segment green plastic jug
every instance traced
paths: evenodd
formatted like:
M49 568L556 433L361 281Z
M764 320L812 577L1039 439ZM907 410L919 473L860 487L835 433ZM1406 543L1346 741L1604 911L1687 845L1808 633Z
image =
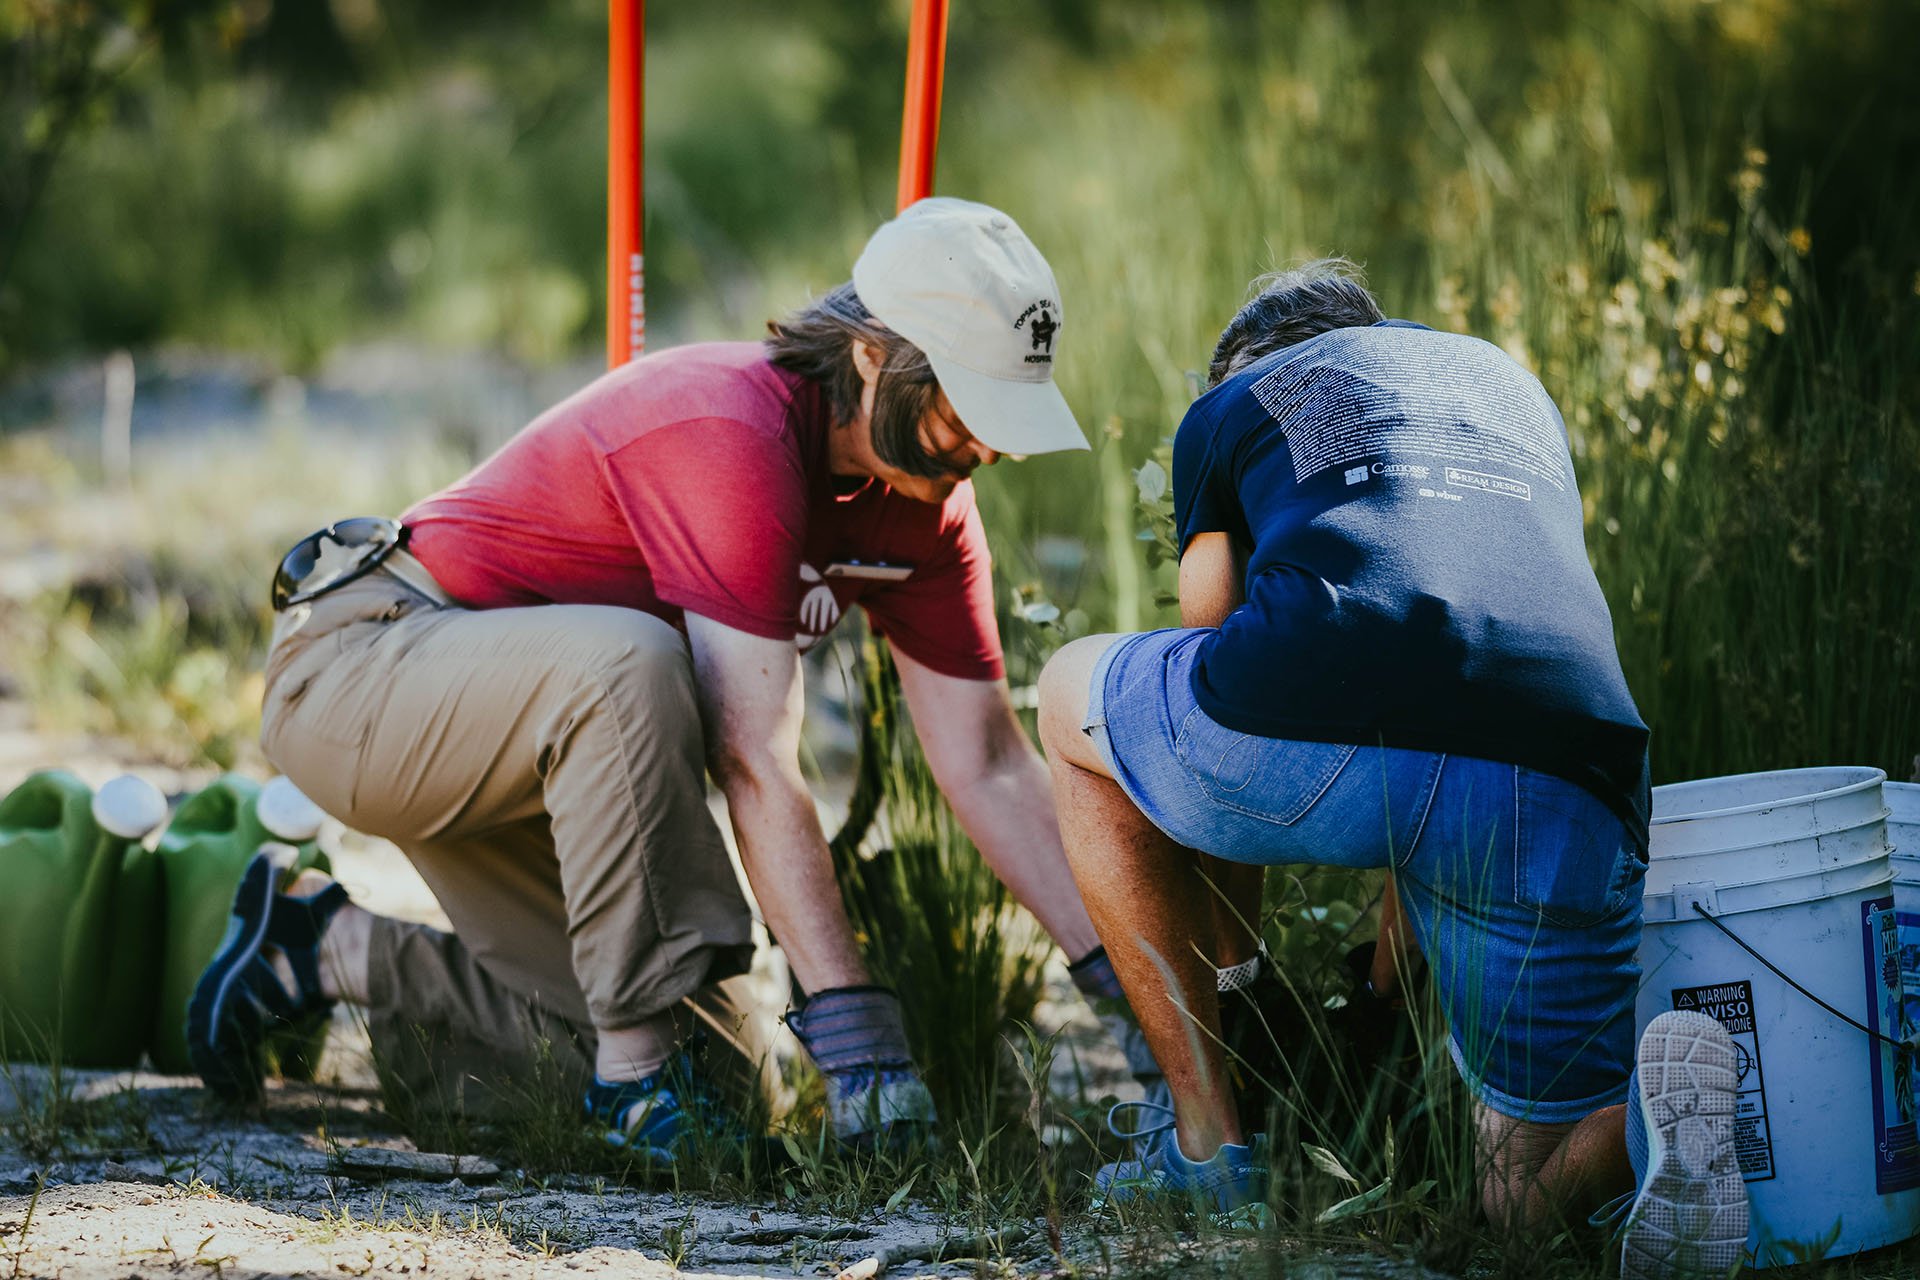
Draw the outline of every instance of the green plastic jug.
M263 786L241 775L229 774L183 801L156 847L164 879L165 937L158 1004L151 1018L150 1052L156 1069L171 1074L192 1074L185 1033L187 1007L195 984L223 938L241 873L262 844L274 841L295 847L298 855L290 875L311 867L331 873L330 861L315 845L320 812L284 778ZM309 1080L317 1067L326 1029L324 1025L290 1030L268 1046L282 1074Z
M161 915L158 861L140 842L166 817L165 800L152 785L129 775L113 780L96 795L80 779L61 770L35 773L0 802L0 1058L54 1062L73 1067L128 1067L138 1064L157 987Z

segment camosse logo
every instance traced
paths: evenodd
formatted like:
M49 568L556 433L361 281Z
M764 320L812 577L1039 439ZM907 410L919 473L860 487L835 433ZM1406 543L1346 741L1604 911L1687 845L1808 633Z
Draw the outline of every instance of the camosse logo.
M1050 299L1041 299L1025 309L1016 320L1013 327L1017 331L1025 329L1030 337L1029 354L1024 355L1024 362L1030 364L1050 364L1052 359L1052 346L1061 323L1051 312L1057 304Z

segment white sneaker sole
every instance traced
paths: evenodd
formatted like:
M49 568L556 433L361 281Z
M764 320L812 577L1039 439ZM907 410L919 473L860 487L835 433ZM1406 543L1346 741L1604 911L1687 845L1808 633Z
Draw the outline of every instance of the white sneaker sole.
M1622 1245L1621 1280L1669 1280L1730 1276L1743 1258L1750 1225L1750 1207L1735 1148L1736 1058L1732 1040L1716 1020L1694 1011L1672 1011L1656 1017L1643 1034L1638 1050L1638 1098L1649 1142L1648 1169L1632 1207Z

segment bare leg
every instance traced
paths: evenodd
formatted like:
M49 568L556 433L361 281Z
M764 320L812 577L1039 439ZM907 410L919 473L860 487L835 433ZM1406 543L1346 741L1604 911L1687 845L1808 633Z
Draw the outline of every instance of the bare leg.
M1201 877L1196 855L1168 839L1141 814L1110 776L1097 748L1082 731L1088 682L1095 659L1115 637L1089 637L1066 647L1050 662L1042 678L1041 734L1048 751L1066 856L1091 917L1174 1098L1180 1149L1191 1159L1207 1159L1223 1144L1244 1141L1225 1071L1213 963L1213 892Z
M1260 943L1259 930L1262 919L1265 868L1259 865L1231 862L1221 859L1207 858L1202 861L1204 873L1211 882L1213 936L1217 939L1218 953L1210 957L1218 967L1225 968L1245 962L1258 954Z
M1369 980L1375 995L1383 999L1405 999L1406 981L1417 973L1416 967L1421 961L1417 940L1411 920L1401 907L1394 875L1390 871L1385 882L1381 908L1380 930L1369 974Z
M1624 1106L1615 1105L1595 1112L1573 1125L1540 1125L1505 1117L1482 1106L1475 1107L1477 1149L1483 1208L1491 1222L1511 1233L1542 1225L1558 1214L1587 1214L1634 1184L1626 1149Z

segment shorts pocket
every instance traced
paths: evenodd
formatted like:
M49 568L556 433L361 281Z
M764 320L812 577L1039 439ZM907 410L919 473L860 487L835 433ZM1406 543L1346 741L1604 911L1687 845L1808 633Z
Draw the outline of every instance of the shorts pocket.
M1645 870L1628 839L1624 824L1601 800L1572 782L1524 768L1516 771L1517 837L1514 843L1516 901L1557 925L1575 928L1593 926L1613 916L1637 887Z
M1274 739L1233 731L1215 723L1197 706L1186 715L1175 738L1175 753L1210 800L1224 808L1283 826L1299 821L1327 791L1358 749L1352 745Z

